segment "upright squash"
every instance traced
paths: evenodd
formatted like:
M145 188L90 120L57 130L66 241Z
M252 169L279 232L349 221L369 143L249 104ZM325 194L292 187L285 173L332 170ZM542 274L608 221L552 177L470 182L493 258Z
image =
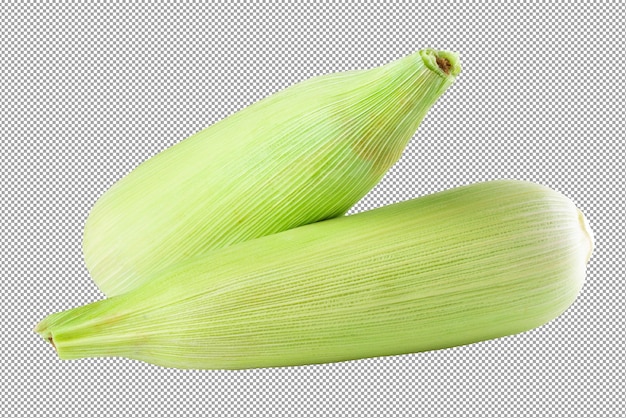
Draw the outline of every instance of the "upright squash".
M299 83L252 105L199 132L144 162L114 185L96 202L84 226L83 251L86 265L94 281L106 295L111 296L129 291L153 277L152 273L190 257L234 244L343 214L371 189L397 160L429 109L454 81L460 70L457 54L426 49L378 68L325 75Z

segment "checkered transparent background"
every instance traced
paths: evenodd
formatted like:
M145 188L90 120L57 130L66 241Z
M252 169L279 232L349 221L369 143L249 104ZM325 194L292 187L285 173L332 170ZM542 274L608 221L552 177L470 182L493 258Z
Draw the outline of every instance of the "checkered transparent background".
M527 417L617 417L624 409L625 207L625 37L620 25L626 17L624 3L530 2L504 4L500 2L448 3L379 2L375 3L267 2L155 5L2 2L0 10L1 250L1 307L2 319L0 416L59 417L203 416L276 417L322 416ZM442 351L317 366L241 371L178 371L118 358L59 362L53 350L31 330L45 315L102 298L83 266L80 245L82 227L92 203L113 183L143 160L240 108L300 80L322 73L381 65L425 46L460 51L464 70L454 86L434 106L401 159L378 186L354 208L354 212L477 181L504 177L531 180L553 187L569 196L585 212L595 233L596 247L581 296L564 315L540 328L520 335Z

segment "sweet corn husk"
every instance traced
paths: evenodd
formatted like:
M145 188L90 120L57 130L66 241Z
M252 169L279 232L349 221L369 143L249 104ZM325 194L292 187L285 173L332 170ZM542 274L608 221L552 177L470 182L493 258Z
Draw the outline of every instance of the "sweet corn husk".
M153 275L145 284L128 293L47 317L35 329L43 338L53 343L61 360L87 357L120 356L168 367L207 369L231 369L302 365L417 352L467 344L526 331L554 319L572 303L581 289L592 247L591 231L581 212L562 194L529 182L502 180L466 186L359 214L320 222L228 247L185 262Z
M443 51L423 50L379 68L320 76L290 87L240 111L179 143L143 163L107 191L93 207L84 227L83 248L85 263L95 283L108 296L121 294L152 278L152 273L187 258L237 243L343 214L371 189L398 159L428 110L453 82L460 70L457 54Z

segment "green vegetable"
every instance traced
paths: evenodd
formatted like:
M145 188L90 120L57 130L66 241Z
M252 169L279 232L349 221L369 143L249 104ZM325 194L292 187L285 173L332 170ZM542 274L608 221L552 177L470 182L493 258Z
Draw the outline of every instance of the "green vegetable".
M567 309L581 289L592 247L591 232L581 212L562 194L529 182L503 180L466 186L355 215L320 222L224 248L184 262L148 277L143 285L128 293L46 317L35 330L55 345L60 358L119 356L175 368L230 369L299 365L410 353L461 345L522 332L549 322Z
M457 54L428 49L378 68L320 76L290 87L240 111L181 142L143 163L107 191L94 205L84 228L83 248L85 263L94 281L108 296L121 294L152 279L152 273L195 255L343 214L371 189L397 160L429 109L454 81L460 70Z

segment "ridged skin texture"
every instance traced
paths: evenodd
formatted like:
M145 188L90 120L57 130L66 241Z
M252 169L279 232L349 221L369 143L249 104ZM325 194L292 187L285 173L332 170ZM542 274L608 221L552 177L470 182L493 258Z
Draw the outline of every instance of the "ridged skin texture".
M143 163L113 186L97 201L88 218L84 229L83 248L85 263L95 283L108 296L121 294L143 283L152 273L195 255L314 222L342 215L379 182L384 174L398 159L429 109L453 82L460 69L456 56L450 53L424 50L378 68L326 75L302 82L254 104L177 144ZM433 63L434 57L442 55L452 67L446 74Z
M118 355L171 368L230 369L301 365L416 352L451 347L522 332L544 324L564 312L576 298L582 286L592 247L591 231L579 210L563 195L545 187L528 182L501 180L466 186L355 215L320 222L228 247L176 265L151 277L149 283L125 294L47 317L36 328L44 339L53 341L61 359Z

